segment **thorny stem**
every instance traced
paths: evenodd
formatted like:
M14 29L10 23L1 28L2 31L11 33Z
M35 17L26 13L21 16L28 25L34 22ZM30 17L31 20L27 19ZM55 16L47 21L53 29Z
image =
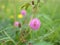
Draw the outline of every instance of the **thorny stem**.
M33 7L34 9L34 0L32 0L31 4L32 2L32 13L33 15L33 9L34 11ZM33 16L32 14L30 20L30 22L33 18ZM29 33L33 32L32 31L31 28ZM32 34L30 34L30 38L32 38ZM30 26L30 23L29 24Z
M35 7L34 0L32 0L32 12L31 21L34 17L35 13ZM38 4L40 1L41 0L37 0L37 6ZM36 8L36 10L37 10L37 9ZM31 32L31 31L30 30L30 32Z
M40 2L40 0L37 0L37 6Z
M32 12L31 21L33 19L34 9L34 0L32 0Z
M35 14L36 16L37 8L39 6L40 0L37 0L37 4L34 4L34 0L32 0L32 14L31 19L35 18L34 17Z

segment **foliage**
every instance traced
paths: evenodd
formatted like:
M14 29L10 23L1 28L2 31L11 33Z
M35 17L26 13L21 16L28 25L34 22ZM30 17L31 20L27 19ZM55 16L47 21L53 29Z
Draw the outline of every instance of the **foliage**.
M40 0L39 6L38 4L37 6L36 3L37 4L37 0L33 0L35 1L35 5L36 6L35 11L34 13L36 14L34 14L32 12L32 8L31 4L30 4L32 0L0 0L0 45L29 45L30 42L32 45L60 45L60 0ZM34 17L35 17L39 18L41 22L41 26L40 29L35 31L35 30L30 29L30 27L28 25L31 18L30 16L31 16L34 15ZM27 16L22 18L23 19L19 19L18 16L19 15L21 10L24 9L25 8L27 12ZM20 22L22 25L22 27L14 27L14 25L13 24L15 19L14 19L15 17L14 16L15 14L16 16L16 20ZM14 17L14 18L12 18L10 17L13 16Z

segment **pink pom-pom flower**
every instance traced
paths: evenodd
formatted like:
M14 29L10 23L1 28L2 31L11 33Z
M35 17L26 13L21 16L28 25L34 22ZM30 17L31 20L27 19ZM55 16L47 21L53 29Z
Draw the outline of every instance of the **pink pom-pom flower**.
M18 27L19 26L19 22L15 21L17 22L14 22L14 26Z
M24 17L26 14L26 10L21 10L21 13Z
M29 24L30 27L34 30L38 30L40 27L41 23L39 19L35 18L31 20Z

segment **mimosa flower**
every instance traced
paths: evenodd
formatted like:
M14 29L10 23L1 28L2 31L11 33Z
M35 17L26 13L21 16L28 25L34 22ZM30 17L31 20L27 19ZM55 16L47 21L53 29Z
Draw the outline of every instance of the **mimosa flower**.
M36 30L40 28L41 23L39 19L35 18L31 20L29 26L34 30Z
M24 15L20 14L19 13L18 18L23 18L23 16Z
M21 10L21 14L25 16L26 14L26 10Z
M15 21L17 22L14 22L14 26L18 27L19 26L19 22Z

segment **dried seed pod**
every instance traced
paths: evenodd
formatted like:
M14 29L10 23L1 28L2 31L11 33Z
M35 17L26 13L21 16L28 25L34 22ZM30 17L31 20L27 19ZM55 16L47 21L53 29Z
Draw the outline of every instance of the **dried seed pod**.
M21 27L21 24L19 22L19 27Z
M34 0L32 0L32 5L34 5Z

